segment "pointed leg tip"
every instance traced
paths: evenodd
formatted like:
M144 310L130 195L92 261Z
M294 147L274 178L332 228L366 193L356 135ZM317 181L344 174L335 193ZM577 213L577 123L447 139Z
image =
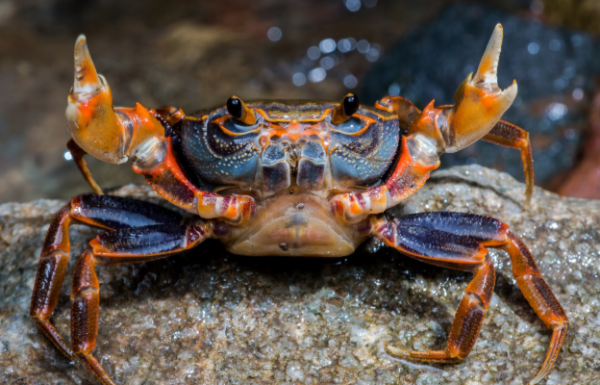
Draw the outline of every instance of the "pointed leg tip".
M538 373L533 379L529 380L528 385L533 385L537 384L543 380L543 378L549 373Z
M406 351L397 347L385 343L384 346L386 352L393 357L405 359L409 357L409 356Z

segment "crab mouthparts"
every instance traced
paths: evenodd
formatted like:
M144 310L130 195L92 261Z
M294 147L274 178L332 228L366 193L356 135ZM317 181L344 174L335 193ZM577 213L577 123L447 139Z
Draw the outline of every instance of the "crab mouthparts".
M257 216L256 220L245 233L238 237L227 246L230 251L236 254L256 256L304 256L337 257L350 255L365 238L357 236L354 228L340 225L330 211L326 200L311 193L296 189L293 194L279 194L265 202Z

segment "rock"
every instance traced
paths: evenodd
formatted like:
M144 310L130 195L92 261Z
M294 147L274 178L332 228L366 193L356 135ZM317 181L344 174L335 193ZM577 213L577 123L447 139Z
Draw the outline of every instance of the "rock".
M385 342L412 349L443 349L453 316L471 275L418 263L392 250L382 249L373 256L363 251L343 259L269 258L238 257L227 253L220 244L211 241L182 255L149 263L98 268L101 285L101 316L96 355L118 384L276 383L447 384L522 384L536 374L547 350L550 334L526 302L514 281L508 256L499 251L491 251L497 270L496 291L475 347L467 359L455 365L424 365L391 359L382 348ZM428 184L396 210L396 214L438 210L465 211L494 216L508 223L529 245L542 272L569 316L570 328L560 356L546 384L599 384L600 356L600 202L561 197L537 188L532 210L522 213L524 186L506 174L471 165L437 172ZM30 298L41 245L51 217L65 202L53 200L40 200L25 204L0 205L0 376L6 384L97 384L82 364L71 364L49 343L28 316ZM69 336L69 284L65 284L53 321L62 335ZM74 225L71 235L74 256L78 255L97 231ZM127 186L113 193L159 201L147 187Z

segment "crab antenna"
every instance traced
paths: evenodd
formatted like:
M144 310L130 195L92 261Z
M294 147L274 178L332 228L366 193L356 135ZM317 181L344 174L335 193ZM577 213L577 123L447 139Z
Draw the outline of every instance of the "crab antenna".
M73 90L74 94L95 94L99 92L105 87L96 71L86 41L86 37L82 34L77 37L74 53L75 75Z

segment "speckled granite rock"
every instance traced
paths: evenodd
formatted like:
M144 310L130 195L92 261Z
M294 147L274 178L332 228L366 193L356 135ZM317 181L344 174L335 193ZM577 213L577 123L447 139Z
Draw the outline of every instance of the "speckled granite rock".
M522 384L537 372L546 351L550 334L525 301L512 276L509 258L501 252L492 252L498 272L496 291L475 347L465 362L446 366L417 365L389 358L383 350L383 341L414 349L437 349L445 347L446 336L463 291L470 278L468 274L426 266L384 248L373 256L361 251L346 259L256 258L230 256L217 242L210 242L181 256L145 264L98 268L101 285L101 318L97 356L118 384L324 384ZM524 187L505 174L474 166L441 171L397 212L404 213L438 210L466 211L496 216L506 222L529 244L543 273L570 317L571 328L557 363L546 384L600 384L600 202L561 197L537 189L533 210L521 213ZM40 247L51 216L64 202L43 200L25 204L0 205L0 377L5 384L96 384L82 365L71 364L54 349L28 317L29 301ZM67 283L53 319L59 330L66 334L69 329L69 287ZM77 226L72 230L73 254L80 253L95 231ZM124 187L115 193L157 199L146 187Z

